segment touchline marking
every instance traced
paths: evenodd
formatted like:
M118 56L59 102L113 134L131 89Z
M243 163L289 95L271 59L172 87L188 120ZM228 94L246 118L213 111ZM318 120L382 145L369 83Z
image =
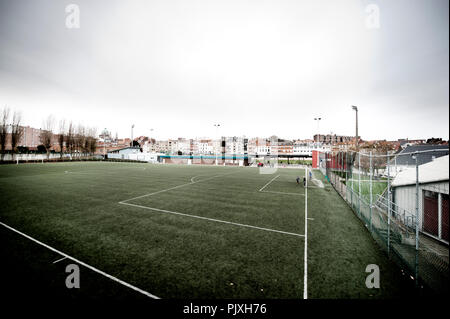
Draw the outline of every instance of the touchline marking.
M118 203L121 204L139 208L156 211L171 214L183 216L200 219L216 222L220 223L229 224L237 226L256 229L266 231L279 233L289 235L300 237L304 237L304 235L290 232L283 231L272 229L255 226L246 224L243 224L227 221L200 216L188 214L177 212L166 210L150 207L134 204L122 202Z
M67 258L68 257L64 257L62 258L61 258L53 262L53 264L57 263Z
M193 178L197 177L199 176L194 176L192 179L191 177L191 182L179 185L166 189L147 194L124 200L119 202L121 204L125 203L129 201L141 198L155 195L161 193L165 192L182 187L209 180L217 177L224 176L225 176L238 173L239 172L233 172L233 173L217 175L204 179L197 181L192 181Z
M269 191L261 191L259 192L266 193L272 193L279 194L290 195L301 196L305 196L304 194L296 193L285 192Z
M1 222L0 221L0 225L1 225L10 230L17 233L30 240L36 243L45 247L50 250L55 252L85 267L106 277L138 292L144 295L153 299L160 299L160 298L152 294L134 286L126 282L104 272L77 259L54 248L48 245L37 240L32 237L21 232Z
M276 176L263 186L259 191L264 191L262 190L266 187L277 178L281 175L278 175Z
M304 253L304 296L303 294L304 299L308 299L307 290L307 224L308 220L307 203L307 197L308 183L308 179L306 179L305 196L305 234ZM305 166L305 176L309 176L307 174L307 169Z

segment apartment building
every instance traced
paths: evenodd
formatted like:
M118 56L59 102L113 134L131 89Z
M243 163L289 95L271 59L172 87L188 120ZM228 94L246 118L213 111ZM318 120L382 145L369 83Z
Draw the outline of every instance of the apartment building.
M317 134L315 135L314 136L314 142L317 142L326 144L345 143L354 141L355 137L353 136L342 136L334 134L327 134L325 135Z
M240 137L226 137L224 138L225 144L225 153L228 154L244 154L244 138Z
M198 139L193 141L193 154L213 155L214 154L219 151L218 150L217 145L218 143L211 139Z

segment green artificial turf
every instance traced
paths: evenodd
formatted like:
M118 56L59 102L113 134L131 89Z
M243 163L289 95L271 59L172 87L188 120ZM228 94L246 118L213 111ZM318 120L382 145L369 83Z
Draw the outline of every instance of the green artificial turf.
M0 166L0 221L42 242L143 290L162 298L303 298L304 288L305 237L299 236L305 234L305 188L295 182L296 176L303 178L303 169L279 169L273 174L261 174L258 168L243 167L163 165L98 162L74 162L70 163L7 165ZM308 298L391 298L405 296L411 293L410 287L397 268L378 247L367 230L346 204L319 173L314 174L324 182L325 188L309 187L308 195L307 274ZM1 226L2 258L7 259L10 273L20 268L20 275L31 277L42 289L65 298L101 298L124 299L143 298L140 294L81 266L81 288L69 290L64 286L64 266L73 262L67 259L53 265L60 256ZM378 264L381 272L381 289L368 289L365 284L367 264ZM23 286L27 281L18 281Z

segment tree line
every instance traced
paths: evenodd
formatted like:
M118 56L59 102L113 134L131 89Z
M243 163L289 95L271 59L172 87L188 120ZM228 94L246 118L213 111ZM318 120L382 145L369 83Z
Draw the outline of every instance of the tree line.
M48 159L52 149L55 145L59 146L60 159L67 155L74 157L90 156L94 154L97 148L97 129L92 127L87 127L80 124L76 124L72 121L67 121L64 119L59 120L58 127L56 127L56 119L50 114L43 122L42 128L40 129L39 140L41 144L37 148L43 150L47 155ZM8 136L10 136L11 151L13 155L20 152L19 145L25 131L21 123L22 117L20 112L14 111L11 117L11 111L8 107L4 107L0 113L0 144L1 160L3 160L6 149Z

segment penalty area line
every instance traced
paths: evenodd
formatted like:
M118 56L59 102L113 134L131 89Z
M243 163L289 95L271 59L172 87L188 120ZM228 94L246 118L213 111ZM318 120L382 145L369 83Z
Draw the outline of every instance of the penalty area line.
M273 178L260 189L259 191L262 192L264 188L265 188L277 178L281 175L278 175Z
M168 191L179 188L198 183L212 179L218 177L230 175L238 173L239 172L232 172L232 173L217 175L197 181L193 181L196 177L200 177L201 175L196 176L192 177L190 182L172 187L167 189L160 190L155 192L146 194L132 198L124 200L119 202L121 204L125 204L125 203L133 200L151 196Z
M160 299L160 298L150 293L128 283L115 277L100 270L73 257L58 250L36 239L17 230L12 227L0 222L0 225L38 244L50 250L59 254L65 258L69 259L91 270L112 280L120 284L136 291L150 298L155 299Z
M243 224L227 221L211 218L183 213L160 209L134 204L122 202L119 202L119 204L126 205L138 208L146 209L169 214L177 215L194 218L206 220L221 223L233 225L243 227L255 229L265 231L279 233L287 235L295 236L300 237L304 237L304 235L295 233L278 230L267 228L261 227L245 224Z

